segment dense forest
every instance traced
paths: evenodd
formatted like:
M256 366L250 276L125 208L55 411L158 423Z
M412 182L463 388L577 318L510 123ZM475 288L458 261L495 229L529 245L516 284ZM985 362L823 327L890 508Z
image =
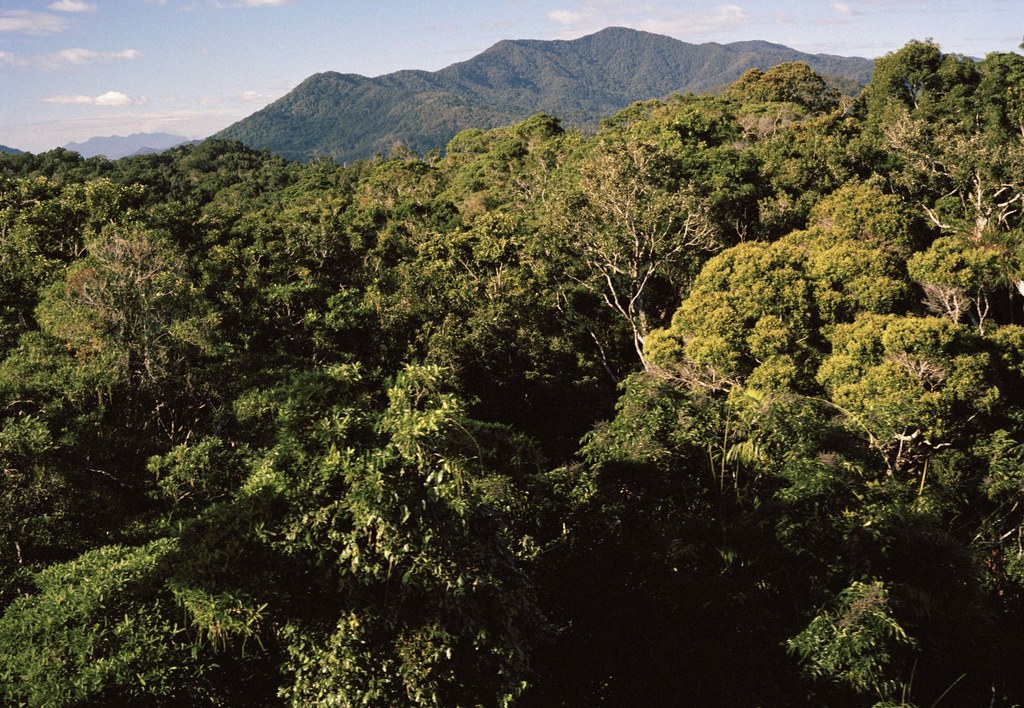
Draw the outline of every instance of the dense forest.
M871 84L850 100L801 63L748 71L724 93L635 103L586 136L543 114L504 128L462 131L441 154L404 150L341 167L327 159L298 164L221 139L112 162L62 150L0 157L0 701L7 705L857 706L1020 705L1024 698L1024 55L961 58L918 40L877 61Z

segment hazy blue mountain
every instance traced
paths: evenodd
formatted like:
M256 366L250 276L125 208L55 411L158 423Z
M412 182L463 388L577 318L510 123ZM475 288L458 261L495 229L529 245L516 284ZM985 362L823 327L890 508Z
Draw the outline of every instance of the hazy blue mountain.
M504 40L471 59L434 72L406 70L373 78L332 72L314 74L282 98L217 134L294 159L305 160L324 155L344 162L387 152L398 142L419 153L444 146L457 132L470 127L493 128L543 112L558 116L569 127L591 126L635 101L688 92L701 93L728 85L751 67L766 69L786 61L803 61L820 74L840 79L843 85L861 85L869 80L874 61L868 59L805 54L781 45L758 41L695 45L664 36L622 28L611 28L571 41Z
M139 133L126 136L93 137L82 143L71 142L64 146L66 149L77 152L85 158L102 155L110 159L115 159L145 152L159 152L189 141L187 137L163 133Z
M0 145L0 153L13 155L22 154L24 151L19 150L15 148L9 147L4 145Z

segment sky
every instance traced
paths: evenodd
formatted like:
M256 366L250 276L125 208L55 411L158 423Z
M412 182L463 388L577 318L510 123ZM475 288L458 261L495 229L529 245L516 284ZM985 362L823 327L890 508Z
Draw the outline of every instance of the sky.
M449 2L417 0L0 0L0 144L37 153L92 137L149 132L175 133L191 139L207 137L278 99L315 72L330 71L376 76L404 69L435 70L471 58L502 39L574 39L610 26L622 26L666 35L691 43L767 40L807 52L875 58L897 50L912 39L933 39L946 52L982 57L991 52L1017 52L1024 36L1024 0L657 0L456 0Z

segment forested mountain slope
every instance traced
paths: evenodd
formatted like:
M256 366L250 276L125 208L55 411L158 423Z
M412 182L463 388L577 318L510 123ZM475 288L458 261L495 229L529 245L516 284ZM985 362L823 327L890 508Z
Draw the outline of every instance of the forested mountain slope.
M419 154L442 148L460 129L497 127L543 112L558 116L567 127L595 127L598 121L639 100L662 98L673 93L701 93L729 85L749 68L766 69L783 62L802 61L821 74L839 76L856 87L868 81L873 63L866 59L807 54L764 42L694 45L663 36L621 28L612 28L572 41L506 40L469 60L435 72L403 71L374 78L330 72L313 75L280 100L220 132L217 137L237 139L252 147L302 161L324 156L343 162L388 153L398 143Z
M871 83L856 100L842 97L803 63L747 72L720 94L636 102L589 133L568 130L546 113L494 129L461 131L441 156L404 152L342 166L325 159L301 164L224 139L111 162L62 150L0 157L0 697L2 705L743 706L1012 706L1024 704L1024 216L1024 56L998 53L976 62L918 41L878 61Z

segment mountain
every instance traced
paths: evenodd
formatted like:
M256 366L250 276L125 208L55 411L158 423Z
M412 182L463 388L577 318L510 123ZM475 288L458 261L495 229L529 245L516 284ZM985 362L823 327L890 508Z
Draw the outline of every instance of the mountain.
M159 154L170 148L166 147L155 148L153 147L144 147L135 151L127 156L132 157L144 155ZM203 140L193 140L183 139L182 142L177 142L169 147L177 147L187 145L193 145L201 143ZM177 137L181 136L172 136Z
M0 145L0 154L5 154L14 155L23 154L23 151L3 145Z
M218 133L216 137L237 139L254 148L265 149L291 159L308 160L321 155L345 162L387 152L398 142L419 153L444 147L457 132L470 127L486 129L515 122L541 111L557 116L569 127L588 127L638 100L664 97L673 93L702 93L731 84L747 69L755 67L764 70L783 62L803 61L820 74L858 85L868 82L874 64L870 59L805 54L781 45L758 41L694 45L664 36L622 28L611 28L574 40L504 40L471 59L434 72L406 70L374 78L331 72L314 74L278 101Z
M159 152L189 141L187 137L163 133L138 133L126 136L93 137L83 143L69 143L63 147L69 150L77 152L86 158L102 155L112 160L145 152Z

